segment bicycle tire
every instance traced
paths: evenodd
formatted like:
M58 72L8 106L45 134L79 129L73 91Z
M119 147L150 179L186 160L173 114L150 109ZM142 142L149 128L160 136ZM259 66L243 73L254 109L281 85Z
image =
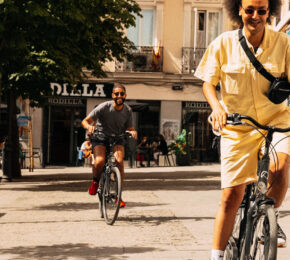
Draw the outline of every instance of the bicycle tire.
M102 197L103 203L103 210L104 214L105 222L110 225L113 225L116 220L118 216L120 205L122 188L121 185L121 177L119 169L116 167L112 167L110 173L106 176L104 185L103 198Z
M104 171L101 176L101 178L99 182L98 194L99 202L99 209L100 217L103 218L104 218L103 205L103 198L102 200L103 195L104 179Z
M265 209L265 214L260 215L254 220L251 239L250 244L250 250L248 258L245 257L245 242L244 244L241 256L241 259L272 260L276 260L277 256L277 222L275 212L272 206L267 206Z
M229 239L225 250L224 257L225 260L234 260L238 259L238 247L237 242L239 239L240 230L240 226L242 219L244 210L245 209L240 207L237 212L235 219L234 226L232 234Z

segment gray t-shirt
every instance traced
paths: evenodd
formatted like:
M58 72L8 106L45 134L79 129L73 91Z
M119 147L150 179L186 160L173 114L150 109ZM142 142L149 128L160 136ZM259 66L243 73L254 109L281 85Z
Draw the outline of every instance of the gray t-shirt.
M128 128L133 126L132 117L132 112L131 107L124 103L122 110L116 110L113 105L114 101L107 101L100 104L91 111L88 115L95 121L97 121L96 129L100 132L109 135L119 135L125 132Z

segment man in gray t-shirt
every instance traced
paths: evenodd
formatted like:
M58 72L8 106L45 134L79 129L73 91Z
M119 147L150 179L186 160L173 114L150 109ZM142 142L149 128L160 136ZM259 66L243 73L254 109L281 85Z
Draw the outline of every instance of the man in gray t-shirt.
M132 122L132 110L128 105L124 103L126 96L126 88L121 84L115 83L113 88L112 95L113 101L107 101L94 108L82 122L82 126L88 131L88 134L92 136L96 130L98 132L108 136L113 135L119 135L125 132L127 129L136 140L137 136L137 132L136 132ZM97 135L96 138L92 138L92 142L94 158L93 176L93 180L89 190L89 194L94 195L97 193L98 185L101 175L103 167L105 162L106 148L108 141L106 138ZM125 151L124 150L124 143L121 139L114 147L114 151L118 167L120 171L122 180L124 180L124 167L123 160ZM121 201L121 207L125 207L125 203Z
M122 110L115 110L115 101L107 101L100 104L91 111L88 116L90 116L96 122L96 130L107 135L119 135L125 132L129 128L133 125L132 120L132 113L131 109L128 105L124 103Z

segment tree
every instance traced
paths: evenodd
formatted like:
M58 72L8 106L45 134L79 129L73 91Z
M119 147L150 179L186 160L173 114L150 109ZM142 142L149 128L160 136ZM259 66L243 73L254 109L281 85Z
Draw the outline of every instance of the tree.
M114 59L121 61L126 57L130 57L130 52L134 47L133 43L125 36L124 29L135 25L134 13L140 15L140 8L134 0L60 0L0 0L0 100L7 100L9 117L8 123L7 160L7 175L13 177L21 176L18 160L18 136L16 120L16 98L30 99L32 106L41 106L45 103L47 96L53 95L48 83L53 80L75 83L82 80L85 76L83 68L90 70L95 77L106 77L105 73L102 69L103 64Z

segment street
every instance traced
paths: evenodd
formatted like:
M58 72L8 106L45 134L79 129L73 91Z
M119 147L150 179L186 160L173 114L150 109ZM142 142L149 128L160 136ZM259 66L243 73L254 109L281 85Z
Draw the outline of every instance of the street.
M126 176L123 199L126 203L126 208L120 210L119 217L113 226L109 226L99 217L97 196L89 196L87 192L91 181L91 169L87 167L59 167L44 169L35 169L34 172L22 171L23 178L0 184L0 259L106 259L110 260L121 259L146 259L151 260L168 259L187 260L192 259L209 260L214 220L220 197L220 164L214 164L183 167L166 167L126 169ZM281 217L279 221L286 234L290 237L290 190L280 212ZM289 260L290 248L289 243L287 248L278 249L278 260Z

